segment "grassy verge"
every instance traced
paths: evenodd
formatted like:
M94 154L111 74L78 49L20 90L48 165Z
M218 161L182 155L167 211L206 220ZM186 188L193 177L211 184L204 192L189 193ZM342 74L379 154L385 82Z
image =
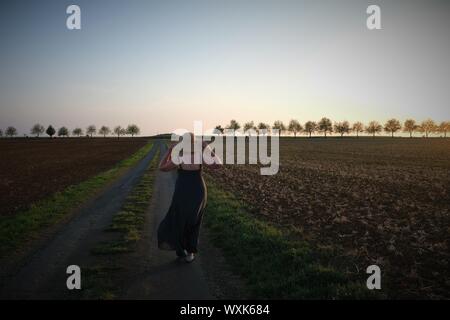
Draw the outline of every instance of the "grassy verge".
M365 287L365 282L350 279L343 273L338 271L329 264L330 258L329 253L314 249L305 241L299 240L297 236L286 230L280 230L251 216L243 203L231 194L220 189L212 180L208 182L208 204L204 222L210 232L213 243L222 249L227 260L236 272L242 276L246 281L253 298L266 299L334 299L357 298L375 298L374 294Z
M114 215L111 225L104 231L118 234L113 240L103 242L91 249L91 254L98 257L96 265L93 267L82 268L86 271L85 284L83 298L88 299L113 299L117 297L120 287L117 282L120 280L120 272L127 271L121 265L120 260L112 258L114 255L128 253L134 251L137 243L141 238L145 221L145 215L150 204L153 190L156 169L159 157L156 153L153 159L138 183L127 197L124 204L119 212Z
M153 188L155 175L155 171L158 159L157 153L137 185L126 199L124 204L120 211L114 215L112 223L106 231L113 232L118 232L119 238L115 240L102 243L90 251L94 254L111 254L129 252L133 250L133 246L141 237L142 230L145 220L145 213L150 204Z
M82 284L82 294L79 298L94 300L111 300L116 298L116 294L115 291L117 290L114 279L111 275L115 273L120 272L122 268L114 266L95 265L91 267L83 267L82 276L83 281Z
M137 163L149 152L153 145L152 143L148 143L129 158L123 160L112 168L89 179L77 185L70 186L63 191L56 193L47 199L38 202L33 205L27 210L12 216L0 217L0 259L5 257L28 241L34 238L47 228L61 221L67 214L85 201L85 200L105 186L116 179L122 174L124 170L133 166Z

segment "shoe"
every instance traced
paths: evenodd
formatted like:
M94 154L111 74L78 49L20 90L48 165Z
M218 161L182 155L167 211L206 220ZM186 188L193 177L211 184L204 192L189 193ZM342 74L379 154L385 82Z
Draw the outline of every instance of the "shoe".
M188 253L185 258L185 261L188 263L192 263L190 262L194 261L195 257L194 253Z

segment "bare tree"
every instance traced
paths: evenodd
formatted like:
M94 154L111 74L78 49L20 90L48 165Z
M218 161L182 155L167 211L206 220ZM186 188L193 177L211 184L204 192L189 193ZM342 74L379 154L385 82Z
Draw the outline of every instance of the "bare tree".
M72 134L78 137L79 137L83 134L83 130L80 128L75 128L74 130L73 128Z
M111 133L111 132L110 128L106 126L102 126L99 131L99 134L103 135L105 139L106 135L107 135Z
M305 131L307 134L308 132L310 139L312 135L317 129L317 125L316 123L312 121L309 121L305 123Z
M122 128L121 126L116 126L113 130L113 132L116 136L117 134L118 140L120 137Z
M322 132L324 133L324 137L327 137L327 132L330 132L330 134L333 130L332 124L330 119L324 117L319 121L318 125L318 129Z
M226 128L226 129L233 130L233 135L235 135L235 131L239 130L241 126L240 125L236 120L232 119L229 124Z
M288 127L288 131L293 132L295 138L297 135L297 133L301 132L303 129L302 125L300 124L298 120L293 119L291 120L290 121Z
M52 138L53 136L56 132L56 131L53 127L52 125L49 125L46 131L46 134Z
M59 128L58 132L58 136L68 137L69 133L69 131L66 127L62 126L64 127Z
M424 121L423 120L418 129L418 130L423 133L425 133L425 137L428 138L429 134L437 131L437 127L435 123L432 119L428 119Z
M412 138L413 133L418 129L418 125L417 125L415 120L411 119L408 119L404 122L403 129L404 132L408 132L410 134L410 138Z
M123 128L121 128L120 131L120 135L123 136L127 135L127 129Z
M258 132L262 132L263 136L264 135L270 131L270 125L262 122L260 122L257 127L258 131Z
M273 125L271 129L278 130L278 135L280 136L282 132L286 130L286 128L283 122L279 120L276 120Z
M391 137L394 137L394 133L400 130L401 130L402 127L399 120L393 118L391 119L390 119L385 123L384 128L385 132L387 132L391 133Z
M439 132L444 134L444 138L448 137L447 136L447 132L450 132L450 121L445 121L441 122L438 128L438 130Z
M243 127L244 133L249 133L249 135L251 135L251 131L248 130L255 130L256 127L255 126L253 121L251 121L246 123L245 123Z
M343 137L344 134L348 134L350 131L350 125L348 121L344 121L342 122L338 122L334 124L334 131L338 133Z
M126 130L120 126L116 126L113 130L113 132L117 137L119 140L121 135L125 135L126 134Z
M382 125L381 125L376 121L371 121L366 128L366 132L373 135L374 138L376 136L374 135L380 133L383 129Z
M95 125L91 125L87 127L86 132L91 138L92 138L95 133L96 135L96 127Z
M224 127L223 129L221 125L217 125L215 128L216 131L220 133L218 134L223 134L224 132Z
M130 124L130 126L129 124L126 130L127 134L130 134L133 138L134 136L135 135L139 135L140 131L139 127L138 126L134 124Z
M5 135L8 137L13 137L17 135L17 129L15 127L11 126L9 126L6 130Z
M42 125L38 124L36 124L31 128L30 133L32 134L37 136L35 137L39 137L42 133L43 134L45 129Z
M355 122L352 127L352 131L355 132L356 132L357 137L359 137L359 133L364 131L364 127L363 123L358 121L359 122Z

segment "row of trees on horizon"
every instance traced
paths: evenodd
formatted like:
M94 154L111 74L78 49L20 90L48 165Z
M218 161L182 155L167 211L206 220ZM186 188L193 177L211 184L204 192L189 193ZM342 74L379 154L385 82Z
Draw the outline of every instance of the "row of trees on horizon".
M444 121L438 124L430 118L419 123L412 119L405 120L403 124L398 120L394 118L389 120L383 125L376 121L371 121L366 125L359 121L351 124L347 121L337 122L332 123L329 118L323 117L320 121L316 122L312 121L308 121L303 125L297 120L293 119L286 125L280 120L275 121L272 126L266 123L261 122L256 125L251 121L244 123L242 127L236 120L231 120L229 124L224 127L219 125L214 128L222 134L224 134L226 129L231 130L238 131L242 128L242 132L246 133L252 130L258 133L263 132L263 134L267 133L274 129L278 130L279 135L287 132L296 136L299 134L307 134L310 138L314 133L319 133L325 136L334 132L338 134L342 137L346 134L354 133L357 137L362 133L366 132L374 137L384 131L394 137L395 133L401 131L409 133L411 138L415 132L423 133L426 138L431 134L441 134L447 138L447 132L450 132L450 121Z
M120 138L120 136L130 135L133 137L140 134L140 129L136 124L131 124L126 127L117 126L112 130L107 126L103 126L97 131L96 125L89 125L86 129L86 136L91 137L98 134L105 137L111 134ZM39 137L45 133L51 138L56 134L60 137L67 137L71 134L68 128L64 126L60 127L57 131L52 125L49 125L46 130L41 124L35 124L30 130L30 134L36 136L34 137ZM17 136L17 128L11 126L6 129L5 134L0 128L0 138L4 135L8 137L12 137ZM79 137L84 136L84 132L82 128L77 127L71 131L73 136Z
M408 133L411 138L415 132L422 133L426 138L431 134L439 134L446 138L450 128L450 121L444 121L438 124L430 118L419 123L412 119L405 120L403 124L398 120L394 118L389 120L383 125L376 121L371 121L366 125L358 121L351 124L347 121L333 122L328 118L324 117L317 122L308 121L303 125L297 120L293 119L286 125L280 120L275 121L272 126L266 123L261 122L256 125L251 121L244 123L242 127L236 120L231 120L229 124L224 127L219 125L214 128L222 134L224 134L226 129L242 132L249 135L251 130L263 134L270 133L272 129L277 129L279 135L286 133L292 134L296 137L299 134L306 134L310 137L316 133L322 134L326 137L328 134L337 133L342 137L346 134L354 133L357 137L364 132L374 136L383 132L389 133L393 138L396 132L402 131ZM131 124L126 127L116 126L112 130L107 126L103 126L97 131L96 125L91 125L87 127L85 133L82 128L77 127L71 131L72 136L80 137L85 135L91 137L97 134L104 137L112 134L118 138L129 134L133 137L140 134L140 129L136 124ZM30 134L39 137L45 133L51 138L56 134L60 137L67 137L71 134L69 130L66 126L60 127L57 131L51 124L46 129L40 124L36 124L30 129ZM9 126L4 133L0 128L0 137L4 136L11 137L17 136L17 128Z

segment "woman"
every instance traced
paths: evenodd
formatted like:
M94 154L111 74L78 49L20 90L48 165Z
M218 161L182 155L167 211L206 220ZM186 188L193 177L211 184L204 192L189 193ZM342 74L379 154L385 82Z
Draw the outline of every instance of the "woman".
M206 186L202 176L202 165L214 168L220 167L222 163L213 152L209 149L216 162L211 165L205 164L202 159L202 164L195 164L193 160L197 155L192 151L190 157L192 162L188 163L182 163L177 166L172 160L171 155L174 144L168 150L159 165L159 169L166 172L177 169L178 173L171 205L165 217L160 224L158 230L158 248L168 250L175 250L178 257L184 258L186 262L192 262L195 258L197 251L197 247L200 227L204 210L206 205L207 193ZM191 150L194 150L193 146L195 137L190 132L191 144ZM206 143L203 143L203 150L208 147Z

